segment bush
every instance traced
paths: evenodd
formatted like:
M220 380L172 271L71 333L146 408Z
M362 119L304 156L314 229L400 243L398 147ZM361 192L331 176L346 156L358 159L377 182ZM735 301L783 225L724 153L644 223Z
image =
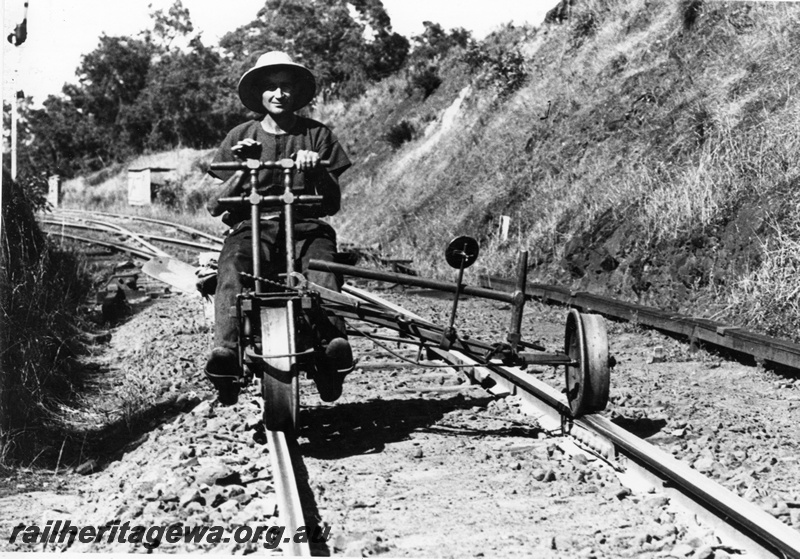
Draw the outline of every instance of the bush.
M571 42L573 47L577 48L581 46L587 38L594 36L599 26L599 25L596 15L592 12L581 12L575 17L572 32L573 32Z
M800 228L785 231L776 226L775 236L763 245L763 259L759 268L736 282L728 297L727 313L735 323L740 323L769 335L800 342L800 260Z
M77 382L69 373L70 358L78 331L78 310L89 288L89 281L82 264L75 255L51 245L43 236L34 218L34 208L41 208L41 199L34 197L4 171L3 181L2 248L0 255L0 460L10 454L18 458L28 458L33 446L30 433L36 433L55 403L69 398ZM14 449L12 442L22 432L25 442Z
M211 196L211 192L201 189L196 189L191 191L186 195L185 202L185 207L187 212L195 214L199 212L205 212L206 205Z
M702 12L703 6L702 0L683 0L681 8L683 19L683 26L687 31L692 29Z
M162 184L158 185L154 185L154 197L156 202L168 209L179 212L183 210L184 204L184 198L185 192L181 182L171 180L167 180Z
M391 145L393 149L397 149L404 143L413 139L416 131L414 126L406 120L402 120L402 121L394 125L384 134L383 139Z
M441 85L442 81L437 72L436 66L429 66L414 72L410 75L407 92L410 96L416 90L422 91L424 99L428 97Z
M473 74L477 74L476 84L480 87L493 87L498 90L500 97L506 96L521 88L528 76L525 66L525 59L517 47L509 49L498 47L491 48L485 44L473 43L465 52L463 59Z

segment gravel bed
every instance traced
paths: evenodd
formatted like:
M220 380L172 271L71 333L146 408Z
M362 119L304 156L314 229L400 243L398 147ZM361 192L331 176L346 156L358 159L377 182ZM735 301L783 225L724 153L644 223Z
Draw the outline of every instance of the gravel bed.
M570 449L570 442L542 430L517 397L497 397L465 382L453 369L416 367L362 338L355 338L359 367L348 377L343 397L333 405L320 402L310 381L303 380L298 445L307 520L329 530L329 541L313 546L315 554L415 557L659 557L726 558L738 552L659 493L636 493L623 486L609 467ZM260 423L260 399L253 385L235 407L219 407L200 372L210 341L210 324L198 299L176 296L155 301L113 331L110 343L94 358L118 366L111 376L120 386L137 387L158 402L169 396L172 407L154 414L144 434L120 443L120 451L98 457L85 468L56 476L60 491L28 491L0 499L5 532L16 524L69 518L73 525L214 525L222 527L219 543L171 544L162 541L158 552L243 554L281 552L258 543L232 541L238 527L279 526L268 453ZM800 467L794 447L800 383L793 377L727 360L656 333L626 324L609 323L610 348L618 363L612 373L611 401L605 414L752 501L786 523L800 529ZM468 298L461 304L456 325L461 333L493 342L503 340L509 317L508 305ZM561 349L566 310L532 304L527 307L522 333L526 339L539 339L550 349ZM450 300L391 290L382 295L441 325L450 317ZM37 547L2 540L0 551L43 550L145 552L143 544L114 542ZM561 390L563 371L544 368L532 373ZM392 344L392 351L413 359L415 349Z

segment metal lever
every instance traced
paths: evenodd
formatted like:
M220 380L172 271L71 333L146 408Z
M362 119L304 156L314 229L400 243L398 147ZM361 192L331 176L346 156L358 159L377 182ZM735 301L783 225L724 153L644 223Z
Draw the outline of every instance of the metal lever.
M511 347L511 352L516 353L521 339L521 325L526 294L527 267L528 251L522 251L519 256L517 267L517 280L516 289L512 295L512 311L510 327L506 338Z
M453 302L449 324L444 330L442 336L440 343L440 348L448 351L452 343L457 338L457 333L454 325L457 309L459 299L462 289L463 272L465 267L466 257L463 257L459 270Z
M470 266L476 261L479 250L479 246L476 240L470 237L463 236L457 238L450 242L445 252L445 257L447 262L450 266L459 270L458 276L450 319L448 327L444 329L440 343L440 348L444 350L448 350L457 337L457 335L454 324L460 295L463 289L463 273L466 268Z

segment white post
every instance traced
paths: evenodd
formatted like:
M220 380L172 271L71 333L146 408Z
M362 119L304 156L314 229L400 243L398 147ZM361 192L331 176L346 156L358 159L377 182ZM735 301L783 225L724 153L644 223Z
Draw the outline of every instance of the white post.
M502 242L506 242L508 239L511 217L506 215L500 217L500 234Z
M20 101L23 96L22 91L17 91L17 79L21 61L20 48L27 38L27 19L29 2L25 1L24 5L23 18L21 23L15 27L14 31L7 39L16 47L14 50L15 54L14 67L12 74L14 97L11 109L11 178L16 181L18 166L17 168L18 132L18 117Z
M55 173L48 178L48 192L47 201L51 204L53 208L58 208L59 206L61 195L61 177Z

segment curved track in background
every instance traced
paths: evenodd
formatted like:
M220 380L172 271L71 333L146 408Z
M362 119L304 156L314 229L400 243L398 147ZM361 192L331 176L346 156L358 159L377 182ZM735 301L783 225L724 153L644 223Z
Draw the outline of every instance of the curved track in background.
M160 225L173 228L183 232L195 238L199 237L217 243L221 245L223 240L221 236L213 235L195 228L169 221L127 214L111 213L73 209L59 209L53 214L74 214L82 216L95 217L116 218Z

